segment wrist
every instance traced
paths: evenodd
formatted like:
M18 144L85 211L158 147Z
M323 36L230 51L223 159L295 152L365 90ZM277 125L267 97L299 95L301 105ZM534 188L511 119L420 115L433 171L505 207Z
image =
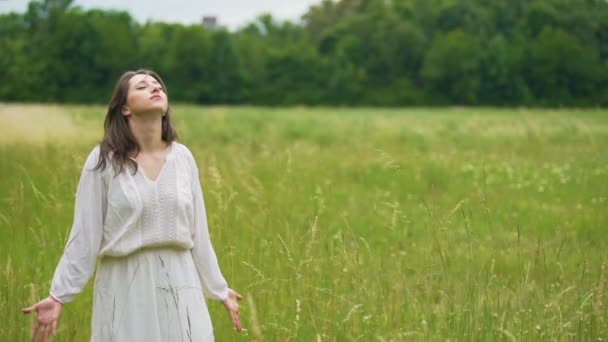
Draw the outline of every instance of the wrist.
M48 298L52 300L52 301L61 305L65 304L57 298L51 294L49 294Z
M230 288L228 288L222 292L219 297L219 299L221 302L225 302L230 298L229 293L230 295Z

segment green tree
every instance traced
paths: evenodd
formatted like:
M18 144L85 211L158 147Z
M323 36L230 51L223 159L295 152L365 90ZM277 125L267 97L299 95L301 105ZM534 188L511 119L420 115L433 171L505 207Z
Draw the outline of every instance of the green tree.
M162 61L167 58L166 65L167 69L165 77L167 81L171 97L177 100L189 102L208 103L213 101L213 72L211 63L212 47L211 35L204 27L196 25L186 26L176 25L168 29L171 33L161 36L167 39L157 42L156 47L162 49L161 43L165 43L166 52L158 51L162 54L156 60L151 55L150 60Z
M608 2L601 0L390 0L325 0L309 8L300 22L278 21L269 14L262 14L236 32L209 31L200 25L154 23L138 24L126 12L103 10L85 10L74 5L72 0L39 0L29 2L26 13L0 15L0 101L106 102L113 82L124 70L145 67L158 71L167 82L173 100L203 103L391 105L427 104L589 106L608 103Z
M529 45L529 61L526 67L525 73L529 85L536 98L544 105L554 104L565 105L579 105L592 98L605 72L600 61L597 48L583 46L574 35L559 29L545 27L536 39L532 40Z
M480 84L480 73L482 57L481 45L477 38L459 29L439 36L433 40L433 44L426 54L421 73L423 79L426 83L427 89L437 98L440 103L473 104L477 101L477 95Z
M28 57L29 49L27 38L27 28L25 20L23 16L15 14L0 15L0 58L0 80L4 80L0 84L0 99L11 101L26 101L30 99L35 98L35 94L31 91L33 85L36 81L37 75L30 70L32 70L31 61Z
M525 46L522 41L521 37L516 37L510 41L502 34L498 34L488 42L485 51L482 62L481 79L482 79L478 97L479 103L493 105L506 105L531 104L533 101L532 95L523 76L523 69L525 61Z
M226 30L219 30L212 33L212 48L209 60L208 69L208 79L210 87L210 101L217 103L224 103L228 104L237 103L243 99L243 90L244 72L242 68L239 55L232 40L232 36Z

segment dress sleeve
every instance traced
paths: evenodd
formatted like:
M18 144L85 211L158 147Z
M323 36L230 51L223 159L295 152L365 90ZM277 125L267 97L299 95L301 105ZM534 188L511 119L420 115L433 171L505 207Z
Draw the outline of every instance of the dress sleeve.
M102 172L98 170L93 171L99 156L99 146L96 146L89 155L82 170L76 193L73 224L62 256L56 268L51 285L50 296L63 303L71 302L77 294L81 292L93 274L101 244L103 223L107 206L107 190L102 177Z
M194 214L194 234L193 239L194 245L191 251L193 258L205 296L212 299L224 301L228 296L228 285L222 274L213 248L210 239L208 228L205 205L200 181L198 168L193 157L190 164Z

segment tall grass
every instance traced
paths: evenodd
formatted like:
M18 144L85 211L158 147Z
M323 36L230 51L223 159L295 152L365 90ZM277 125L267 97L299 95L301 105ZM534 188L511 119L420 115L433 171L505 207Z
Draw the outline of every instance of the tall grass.
M224 274L232 286L245 296L240 309L246 332L236 334L221 304L209 302L217 341L403 341L407 340L476 341L598 341L608 339L607 260L608 234L608 117L604 111L580 111L506 110L455 108L434 109L240 108L176 106L174 110L182 140L194 153L199 163L213 242ZM30 125L51 125L61 114L61 127L80 130L78 136L50 134L34 139L25 132L0 142L0 233L0 341L26 341L33 319L22 315L20 309L46 295L71 224L74 194L83 160L101 134L103 107L57 107L48 118L31 120ZM91 309L92 280L84 293L64 308L57 341L88 341ZM32 106L4 105L0 114L28 117ZM0 135L16 129L2 124Z

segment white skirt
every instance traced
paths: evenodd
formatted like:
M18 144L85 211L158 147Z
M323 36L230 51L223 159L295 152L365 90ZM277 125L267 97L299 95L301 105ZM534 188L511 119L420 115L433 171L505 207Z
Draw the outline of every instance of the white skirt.
M95 279L93 305L91 341L102 342L143 341L147 342L186 341L213 341L214 337L211 321L196 268L190 250L167 248L143 249L122 258L105 257L100 260Z

